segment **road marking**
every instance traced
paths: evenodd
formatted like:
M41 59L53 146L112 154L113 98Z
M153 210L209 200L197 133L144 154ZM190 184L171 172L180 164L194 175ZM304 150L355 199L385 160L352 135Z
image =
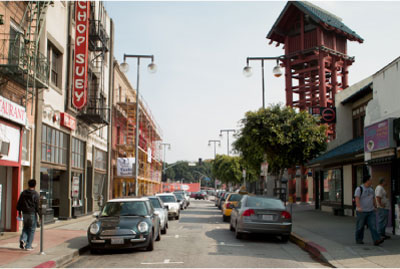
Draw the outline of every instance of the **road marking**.
M170 259L166 259L162 262L146 263L140 263L143 265L151 265L166 264L182 264L185 262L171 262Z
M220 242L220 243L213 245L216 246L221 246L236 247L244 247L244 245L236 244L227 244L224 242Z

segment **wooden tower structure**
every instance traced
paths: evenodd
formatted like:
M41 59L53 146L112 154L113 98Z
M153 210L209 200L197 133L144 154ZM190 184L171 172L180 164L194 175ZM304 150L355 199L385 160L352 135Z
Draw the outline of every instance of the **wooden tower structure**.
M348 87L348 67L354 62L354 58L347 55L347 40L363 42L362 38L343 23L340 18L308 2L296 1L289 1L283 10L267 36L271 44L275 41L279 45L284 43L284 56L282 60L285 68L286 84L286 105L303 110L315 107L319 108L334 107L336 93ZM330 124L328 132L329 139L335 138L334 126Z

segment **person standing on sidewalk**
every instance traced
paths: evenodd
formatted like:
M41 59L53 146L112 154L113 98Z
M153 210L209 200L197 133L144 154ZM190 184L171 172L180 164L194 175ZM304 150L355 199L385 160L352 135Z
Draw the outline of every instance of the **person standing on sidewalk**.
M356 222L356 231L355 238L357 244L364 244L363 240L364 234L364 228L367 223L370 230L373 241L376 246L380 245L385 239L381 238L376 229L376 216L375 212L376 208L375 193L372 187L371 188L372 182L371 177L368 175L363 177L363 184L356 188L354 196L355 196L356 208L357 221Z
M384 188L387 184L384 178L380 178L379 183L375 190L375 194L377 207L378 217L378 232L382 238L387 239L391 237L386 235L386 227L388 222L388 218L390 206L389 200L388 200L386 191Z
M17 210L19 213L19 217L23 216L23 228L22 233L20 237L20 248L29 251L33 250L32 245L37 224L38 219L37 216L39 213L39 194L35 191L36 183L36 179L30 179L28 182L28 186L29 188L23 191L20 196L17 205Z

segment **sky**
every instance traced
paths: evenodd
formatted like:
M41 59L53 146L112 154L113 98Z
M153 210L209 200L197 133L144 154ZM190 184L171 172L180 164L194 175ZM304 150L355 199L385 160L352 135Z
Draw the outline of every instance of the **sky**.
M166 150L165 161L171 163L181 160L194 161L214 158L214 146L208 146L208 140L221 140L221 146L217 148L217 154L227 154L227 135L219 136L221 129L239 129L241 120L247 111L257 111L262 105L261 62L252 62L253 74L250 78L244 77L242 71L248 57L274 57L284 54L282 46L269 45L266 36L286 4L286 1L265 1L247 2L209 1L205 2L183 1L167 2L109 1L104 3L108 13L114 22L115 35L114 46L114 56L122 64L124 53L133 54L154 55L158 69L155 74L148 73L145 67L150 61L141 60L139 91L146 101L162 130L163 142L171 144L171 150ZM330 1L318 2L310 1L314 4L342 18L344 23L364 39L363 44L348 41L348 54L355 57L355 61L349 69L349 85L353 84L373 74L399 56L400 40L399 21L400 2ZM265 63L265 105L285 103L284 77L274 78L271 71L276 62L270 61ZM127 75L132 85L136 85L136 59L128 59L130 70ZM235 140L231 132L229 143Z

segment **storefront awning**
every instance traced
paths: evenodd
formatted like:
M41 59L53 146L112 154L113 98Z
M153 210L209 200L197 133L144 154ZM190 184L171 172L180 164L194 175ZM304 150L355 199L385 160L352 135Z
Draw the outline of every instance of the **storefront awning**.
M354 158L354 155L356 155L364 152L364 141L363 137L361 137L352 140L333 149L327 152L312 160L308 163L305 165L309 167L318 164L324 164L333 163L339 161L348 160L346 159Z

